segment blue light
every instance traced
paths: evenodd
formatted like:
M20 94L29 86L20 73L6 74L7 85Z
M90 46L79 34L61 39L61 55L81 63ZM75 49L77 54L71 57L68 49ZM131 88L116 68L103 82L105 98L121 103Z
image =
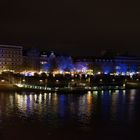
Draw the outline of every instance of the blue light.
M61 117L64 117L65 113L65 105L64 104L65 100L65 96L64 95L60 95L60 96L59 100L60 98L59 102L59 106L60 104L59 109Z
M64 71L72 71L74 69L74 65L71 57L67 57L61 56L62 57L58 57L57 60L57 66L59 70Z
M82 72L88 69L88 64L85 62L78 62L76 65L76 69L78 72Z
M47 71L51 71L50 72L54 70L64 71L62 72L67 71L73 71L74 70L74 66L73 61L71 57L67 57L66 55L66 57L62 56L57 57L56 58L54 54L51 54L48 59L48 60L47 64L44 65L44 69Z
M48 60L48 62L44 65L46 66L44 66L46 71L51 71L55 70L57 66L56 65L56 58L53 52L52 52L49 57Z
M103 69L104 74L108 74L113 71L112 70L111 66L110 66L106 64L102 66L102 71Z
M127 65L123 63L119 63L116 67L116 72L119 73L126 73L128 68L127 69Z
M66 59L62 56L60 57L58 57L57 60L57 65L59 70L64 71L65 70L67 66Z
M136 64L132 64L130 67L130 72L137 72L138 68Z

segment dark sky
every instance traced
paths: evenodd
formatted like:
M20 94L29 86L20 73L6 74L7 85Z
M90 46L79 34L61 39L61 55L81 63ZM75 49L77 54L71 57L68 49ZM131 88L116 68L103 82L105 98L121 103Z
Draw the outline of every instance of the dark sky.
M91 55L100 54L101 51L106 50L111 50L125 52L140 55L140 2L136 1L111 0L42 0L2 0L0 6L0 44L7 44L22 45L27 48L32 47L45 48L48 50L55 50L59 53L68 53L74 55Z

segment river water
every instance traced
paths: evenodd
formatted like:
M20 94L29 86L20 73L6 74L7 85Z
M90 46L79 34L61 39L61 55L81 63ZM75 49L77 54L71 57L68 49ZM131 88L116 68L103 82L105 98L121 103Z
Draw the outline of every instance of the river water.
M0 92L0 140L19 139L17 140L24 139L62 139L106 139L110 140L127 139L134 139L139 136L140 112L140 90L133 89L131 90L126 90L104 91L97 91L81 93L71 93L67 94L59 93L46 93L24 92L20 93Z

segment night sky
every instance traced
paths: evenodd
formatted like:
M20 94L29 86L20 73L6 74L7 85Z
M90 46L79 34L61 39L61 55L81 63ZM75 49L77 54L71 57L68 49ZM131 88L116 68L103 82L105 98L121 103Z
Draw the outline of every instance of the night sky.
M42 0L2 0L0 6L0 44L5 44L22 45L26 47L24 48L36 47L48 50L53 50L59 53L66 53L72 55L95 55L105 51L106 50L117 51L119 52L140 55L140 2L136 1L111 0Z

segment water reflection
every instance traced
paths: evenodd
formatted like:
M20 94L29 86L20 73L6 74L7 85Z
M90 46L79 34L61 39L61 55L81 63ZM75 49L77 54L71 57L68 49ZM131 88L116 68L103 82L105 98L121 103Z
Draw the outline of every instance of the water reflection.
M90 127L93 122L102 121L114 121L120 123L123 121L128 123L132 123L135 119L135 110L138 100L136 100L136 95L140 97L136 90L118 90L114 91L90 91L84 94L73 94L75 93L68 94L46 93L4 93L0 92L0 123L3 123L3 121L11 120L16 117L19 121L23 121L23 118L32 121L38 121L45 122L45 124L53 126L62 125L64 122L67 123L71 120L72 122L74 121L80 127Z
M136 91L137 90L133 89L130 91L129 98L129 102L128 113L129 119L128 117L129 121L134 121L135 105L135 103Z

